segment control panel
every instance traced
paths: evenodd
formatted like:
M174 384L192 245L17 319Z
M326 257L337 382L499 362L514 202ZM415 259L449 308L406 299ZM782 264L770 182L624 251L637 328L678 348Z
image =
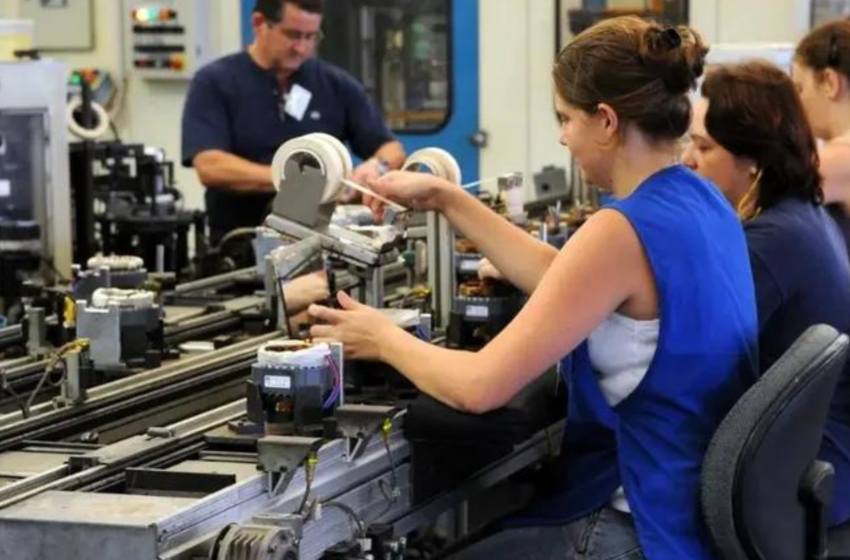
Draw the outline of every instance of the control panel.
M211 60L212 55L211 30L211 0L162 0L151 2L136 0L122 0L125 40L125 61L128 75L151 79L189 79L199 67Z
M89 83L92 93L92 99L105 108L107 108L117 93L117 88L109 73L105 70L96 68L78 68L72 70L68 81L68 100L82 95L82 81Z

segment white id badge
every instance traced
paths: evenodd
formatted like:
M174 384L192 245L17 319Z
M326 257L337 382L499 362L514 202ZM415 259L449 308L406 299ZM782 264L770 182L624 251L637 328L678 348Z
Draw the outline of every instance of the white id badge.
M287 98L285 108L285 113L300 121L303 119L312 97L312 93L300 85L296 84L292 86Z

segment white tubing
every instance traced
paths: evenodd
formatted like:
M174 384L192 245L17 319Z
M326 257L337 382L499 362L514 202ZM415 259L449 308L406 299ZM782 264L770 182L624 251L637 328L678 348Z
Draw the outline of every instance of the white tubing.
M79 138L86 140L95 140L103 136L108 132L110 123L110 117L104 108L96 102L92 101L91 106L97 117L97 124L94 128L90 129L85 128L74 120L74 112L82 106L82 101L79 97L75 97L68 104L66 108L66 123L70 132Z
M324 191L321 201L324 204L335 200L345 188L341 181L351 174L353 167L350 156L342 143L330 135L316 133L295 138L284 143L276 152L272 162L272 179L275 189L279 189L282 182L285 178L285 167L287 162L294 158L301 156L308 156L318 163L320 172L325 179Z
M454 157L448 152L439 148L432 147L419 150L410 155L405 162L402 168L404 170L415 170L419 166L427 168L434 175L447 180L452 183L460 185L462 177L459 165Z
M144 262L142 258L130 255L111 255L109 256L95 256L90 258L87 262L87 268L91 270L102 268L106 268L112 271L130 271L139 270L144 267Z

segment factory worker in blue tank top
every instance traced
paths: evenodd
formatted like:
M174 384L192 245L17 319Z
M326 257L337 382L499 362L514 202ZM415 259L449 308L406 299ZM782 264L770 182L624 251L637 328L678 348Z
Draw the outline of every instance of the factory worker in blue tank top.
M683 163L715 184L738 211L745 228L756 291L760 336L760 370L765 373L807 328L816 324L828 324L840 332L850 332L850 266L842 233L824 207L816 144L795 86L788 74L767 62L754 61L743 64L711 68L701 87L702 98L696 103L689 142L683 155ZM830 526L845 524L850 530L850 367L848 363L835 391L818 458L833 465L836 474L829 518Z
M530 382L567 355L573 356L564 370L570 397L559 489L534 506L520 526L508 527L460 552L457 558L590 559L709 560L712 556L700 513L700 466L709 441L725 414L755 379L757 364L757 319L752 277L743 230L733 209L713 185L677 162L677 143L688 127L691 114L689 95L702 71L707 49L697 34L686 27L666 28L631 16L603 21L577 36L558 56L553 72L556 110L561 121L560 140L576 160L587 181L615 194L617 202L593 215L559 252L511 225L455 185L425 174L393 172L372 183L377 192L408 205L440 211L462 235L471 240L509 281L530 295L528 302L512 323L478 353L448 350L421 341L394 326L377 311L340 294L340 311L312 305L309 312L322 323L311 328L316 340L341 340L350 357L382 360L404 374L424 392L454 408L478 414L503 406Z

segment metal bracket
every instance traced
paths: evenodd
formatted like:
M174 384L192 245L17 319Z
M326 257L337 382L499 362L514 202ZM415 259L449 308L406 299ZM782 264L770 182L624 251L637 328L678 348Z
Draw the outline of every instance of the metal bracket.
M311 453L317 452L323 440L314 438L291 436L266 436L258 440L258 468L267 473L288 473L293 471L304 462Z
M349 461L356 459L362 452L372 435L377 434L384 421L392 417L400 409L396 407L372 405L344 405L337 408L334 414L339 432L346 438L347 442L346 454Z
M291 481L297 468L306 461L311 454L317 452L321 446L322 440L318 438L313 438L293 436L268 436L260 438L257 442L258 452L258 469L269 474L269 493L283 492Z

